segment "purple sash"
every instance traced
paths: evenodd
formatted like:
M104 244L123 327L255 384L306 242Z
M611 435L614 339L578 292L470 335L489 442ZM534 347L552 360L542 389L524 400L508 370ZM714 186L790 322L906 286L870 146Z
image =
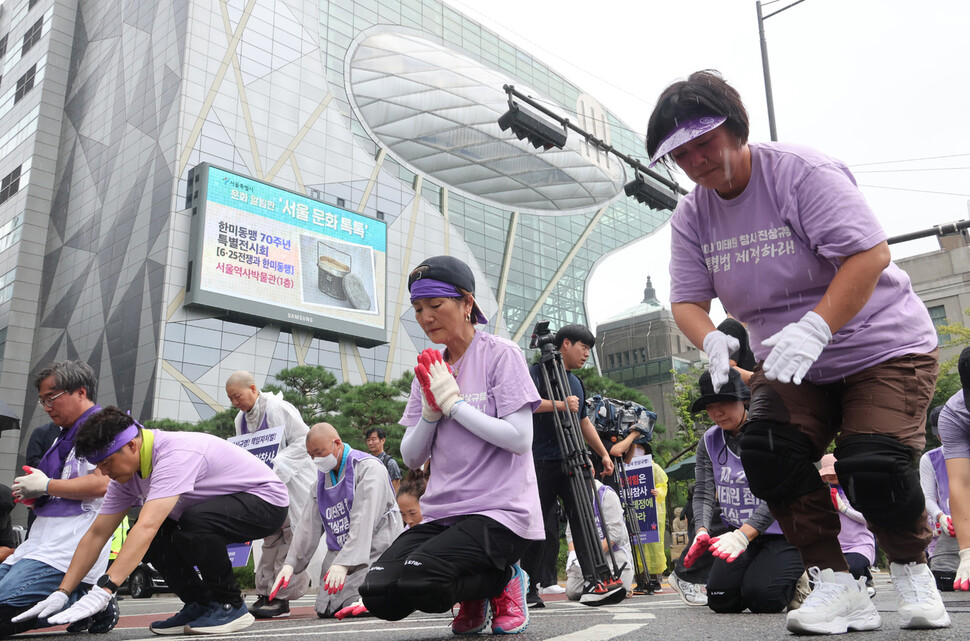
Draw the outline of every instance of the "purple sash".
M716 426L709 429L704 436L705 443L712 465L718 500L722 509L721 518L728 528L739 528L763 502L752 494L747 482L741 459L727 447L723 430ZM764 534L783 534L777 521L773 521ZM728 453L726 463L720 465L718 458L721 451Z
M598 489L598 499L600 500L594 502L594 512L599 532L600 539L605 539L606 537L605 533L606 529L602 519L599 507L607 493L608 492L614 492L609 486L601 485ZM611 541L611 546L614 551L619 551L623 549L618 541Z
M937 502L946 514L950 516L949 493L949 487L948 476L943 452L941 447L928 451L927 455L932 463L936 479L937 493Z
M249 434L250 433L246 419L245 412L241 412L241 419L242 419L240 428L241 430L241 435ZM268 427L267 413L264 409L264 413L259 427L255 432Z
M79 429L89 416L102 408L98 405L94 405L81 415L65 433L63 429L58 439L44 455L36 467L42 471L51 479L70 479L80 477L79 462L77 458L67 460L74 447L74 442ZM34 513L39 516L52 517L73 517L83 513L82 501L44 495L35 502ZM68 473L64 475L65 468Z
M350 515L354 500L354 487L355 469L357 462L365 458L374 458L369 454L354 450L345 444L345 448L349 451L342 462L343 469L343 477L338 479L331 487L327 488L326 483L327 473L318 472L318 483L317 488L318 506L325 530L328 549L336 551L341 550L350 533Z

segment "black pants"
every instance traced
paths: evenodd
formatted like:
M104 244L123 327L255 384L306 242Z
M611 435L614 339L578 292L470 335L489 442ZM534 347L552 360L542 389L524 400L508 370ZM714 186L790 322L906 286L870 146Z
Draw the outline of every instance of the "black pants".
M743 554L731 563L721 559L714 559L707 583L708 606L717 613L738 613L748 609L755 613L775 613L783 611L793 598L796 583L805 570L798 550L781 535L761 535L751 542Z
M535 577L531 589L539 582L545 583L550 576L555 577L558 553L559 527L555 507L557 498L561 498L572 533L579 563L585 577L595 576L587 550L593 545L599 545L599 541L587 542L583 540L584 528L577 527L576 501L571 488L570 477L564 472L562 461L535 461L537 486L543 518L546 539L542 541L530 541L522 559L522 566L531 577ZM555 583L557 579L551 579L548 584ZM554 542L555 548L550 542Z
M438 613L448 611L455 603L494 597L501 593L512 576L511 566L519 559L526 547L526 541L491 518L473 515L462 518L452 525L443 525L432 522L418 525L403 532L370 568L359 591L369 612L382 619L396 621L404 618L416 610Z
M145 558L154 565L172 590L185 603L228 603L237 608L244 603L234 576L226 548L228 543L242 543L262 538L279 530L287 516L288 508L275 506L252 494L242 492L214 498L186 509L178 521L169 518L164 521L153 539ZM195 568L201 573L201 580Z
M868 580L873 579L869 569L870 565L869 560L862 554L849 552L844 554L846 561L849 567L849 570L855 579L859 579L860 577L864 577Z
M706 584L715 559L709 550L704 552L688 569L683 563L696 535L695 523L693 519L693 511L689 505L686 510L688 526L688 544L684 548L680 555L674 562L674 571L679 578L690 583L699 584ZM713 538L728 532L720 516L721 512L720 507L715 506L711 521L711 525L708 529L709 536Z

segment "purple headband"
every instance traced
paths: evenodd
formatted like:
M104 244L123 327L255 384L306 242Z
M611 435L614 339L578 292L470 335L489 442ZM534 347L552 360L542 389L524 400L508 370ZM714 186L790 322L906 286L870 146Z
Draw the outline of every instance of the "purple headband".
M695 116L685 120L678 122L676 127L663 139L652 157L649 167L653 167L657 163L665 156L680 146L714 129L728 120L725 116Z
M142 426L136 421L117 434L105 449L98 453L85 457L88 462L97 465L116 452L133 439L138 436L139 430Z
M464 295L454 285L433 279L425 278L421 278L412 283L410 289L410 296L411 302L424 298L459 298ZM481 311L476 302L473 305L473 314L478 324L487 325L487 319Z

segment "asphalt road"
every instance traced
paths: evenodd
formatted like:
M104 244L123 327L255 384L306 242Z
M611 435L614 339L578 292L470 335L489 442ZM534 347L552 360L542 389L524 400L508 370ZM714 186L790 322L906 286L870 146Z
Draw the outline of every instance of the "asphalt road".
M658 639L662 641L731 640L757 641L792 637L785 629L785 615L716 614L705 607L687 607L665 584L664 591L652 596L635 596L617 605L594 608L566 601L560 595L546 598L546 608L531 611L530 625L519 637L547 641L573 641ZM451 614L415 614L400 622L386 622L370 617L341 621L318 619L313 610L313 595L291 603L292 615L283 620L258 621L247 630L231 635L206 637L210 639L232 639L242 641L318 641L322 634L333 640L363 641L373 639L384 641L438 640L455 639L450 630ZM927 631L899 630L895 595L886 572L875 576L877 591L874 601L883 618L882 630L850 634L849 638L870 641L896 639L929 641L970 638L970 593L942 593L953 623L950 629ZM104 639L114 641L157 641L160 637L151 634L146 627L151 621L168 617L182 606L172 595L161 595L139 601L126 596L121 603L122 616L118 626ZM67 638L61 628L15 636L21 639L44 637Z

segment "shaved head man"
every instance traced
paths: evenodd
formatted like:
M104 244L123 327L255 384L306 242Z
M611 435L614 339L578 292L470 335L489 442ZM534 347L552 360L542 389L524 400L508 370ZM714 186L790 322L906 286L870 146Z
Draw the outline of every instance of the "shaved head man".
M386 468L379 460L367 453L355 450L343 441L335 428L329 423L321 422L312 426L306 436L306 449L318 471L317 480L295 533L283 568L277 577L276 585L285 585L295 570L304 571L322 541L328 550L322 564L322 574L315 609L320 617L356 615L367 612L359 602L358 589L369 567L390 545L404 527Z
M281 393L261 392L253 374L242 369L231 374L226 381L226 394L232 406L239 410L235 420L236 436L261 431L280 431L279 448L270 464L278 477L286 485L290 500L288 520L279 532L262 540L262 554L256 567L255 580L258 598L248 609L258 619L289 615L289 600L303 595L309 586L309 577L304 574L297 575L271 602L268 598L275 578L280 570L289 548L290 526L298 521L302 507L306 503L315 474L305 448L305 440L308 429L299 411L291 404L285 401Z

